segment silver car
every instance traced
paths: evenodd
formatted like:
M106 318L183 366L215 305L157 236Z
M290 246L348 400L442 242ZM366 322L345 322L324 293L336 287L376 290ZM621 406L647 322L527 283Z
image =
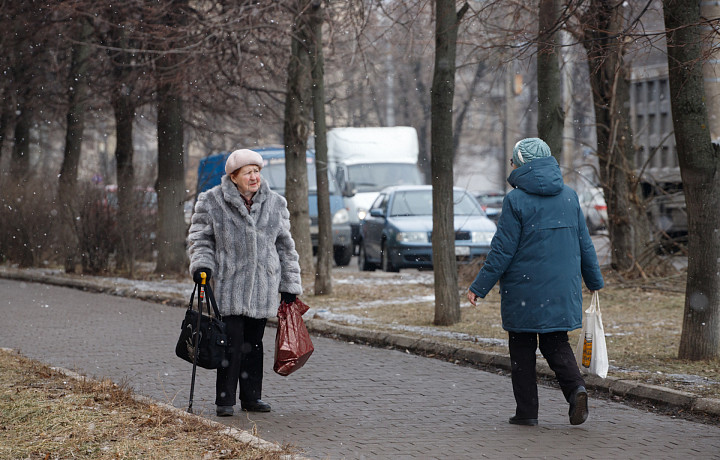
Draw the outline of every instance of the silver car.
M607 208L602 187L593 187L587 189L580 193L579 199L582 210L585 217L587 226L591 234L595 234L607 228L608 215L607 214Z

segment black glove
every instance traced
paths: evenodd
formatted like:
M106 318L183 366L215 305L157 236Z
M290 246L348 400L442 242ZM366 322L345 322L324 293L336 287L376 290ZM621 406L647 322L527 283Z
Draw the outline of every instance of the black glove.
M199 268L194 272L193 277L193 281L197 284L202 284L201 272L205 272L206 274L206 282L210 282L209 281L212 275L212 270L211 270L207 268Z
M285 292L281 292L281 301L285 303L294 303L296 299L296 294L287 293Z

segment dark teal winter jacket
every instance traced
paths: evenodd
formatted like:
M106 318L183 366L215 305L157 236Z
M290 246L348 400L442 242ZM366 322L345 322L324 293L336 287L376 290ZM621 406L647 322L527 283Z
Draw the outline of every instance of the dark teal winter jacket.
M582 280L590 290L600 290L604 285L595 250L575 191L564 184L558 163L552 156L530 161L511 173L507 181L516 188L506 195L495 235L485 264L470 287L471 291L482 299L499 280L501 297L501 309L503 328L508 331L542 333L574 330L582 326Z

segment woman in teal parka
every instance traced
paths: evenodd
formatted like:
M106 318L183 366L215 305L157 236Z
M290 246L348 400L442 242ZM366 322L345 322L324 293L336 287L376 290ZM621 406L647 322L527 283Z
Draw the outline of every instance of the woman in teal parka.
M559 166L546 143L537 137L520 140L515 146L511 162L514 168L507 181L515 188L504 199L502 211L486 262L466 294L474 306L478 297L483 298L496 283L500 281L502 325L508 332L513 390L516 401L516 414L508 421L518 425L537 425L538 405L535 360L538 338L541 352L554 372L569 405L570 422L575 425L583 423L588 414L586 389L566 333L582 327L582 280L590 291L600 290L604 284L594 247L575 191L564 184Z

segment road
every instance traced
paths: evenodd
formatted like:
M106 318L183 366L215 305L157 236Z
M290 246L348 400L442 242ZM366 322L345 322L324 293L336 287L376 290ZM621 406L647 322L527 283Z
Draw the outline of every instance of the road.
M541 417L539 427L518 427L506 423L514 408L510 379L504 376L393 350L373 348L314 336L315 352L305 367L286 379L271 372L274 329L268 328L266 335L265 384L263 398L274 406L268 414L239 414L218 421L256 433L266 440L298 446L312 459L387 459L566 458L720 458L720 428L651 413L614 402L591 398L589 420L581 426L570 426L567 417L567 406L558 389L540 386ZM187 407L191 366L173 355L184 309L142 301L18 281L0 280L3 319L0 323L0 346L18 349L27 356L87 374L129 384L136 392L181 408ZM214 372L199 370L194 409L214 420Z

